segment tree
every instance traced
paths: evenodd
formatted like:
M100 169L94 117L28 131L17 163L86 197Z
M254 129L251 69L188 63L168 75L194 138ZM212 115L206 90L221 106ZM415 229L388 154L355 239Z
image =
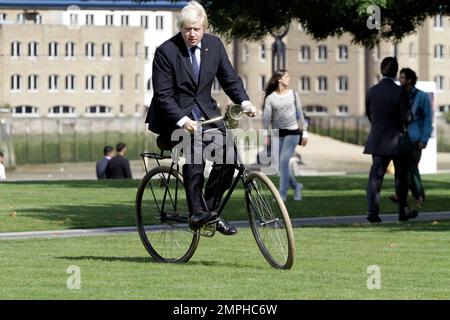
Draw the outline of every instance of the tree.
M415 32L416 28L424 22L426 18L437 14L450 15L450 2L445 0L419 1L415 0L280 0L198 0L206 9L213 30L229 39L236 37L241 39L258 40L266 36L269 32L286 25L293 20L299 21L304 27L306 32L318 41L331 36L339 36L345 33L350 33L353 37L353 42L371 46L383 39L388 40L400 40L405 36ZM377 6L380 10L380 29L367 27L367 19L373 25L375 21L368 10L369 6Z

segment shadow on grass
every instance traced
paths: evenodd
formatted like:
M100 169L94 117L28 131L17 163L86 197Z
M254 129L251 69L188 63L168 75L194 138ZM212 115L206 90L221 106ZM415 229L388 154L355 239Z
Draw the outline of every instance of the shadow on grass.
M139 186L140 180L136 179L113 179L109 180L72 180L50 181L28 181L4 182L3 185L28 186L36 187L40 185L47 186L59 186L62 188L112 188L130 188L135 189Z
M37 208L35 209L29 209L17 210L17 215L37 220L50 222L54 225L59 225L63 228L68 229L105 227L124 227L135 226L136 222L135 217L135 209L134 200L125 204L81 205L57 206L50 206L44 209Z
M146 263L159 264L163 264L163 263L156 261L149 256L147 257L137 257L97 256L64 256L60 257L56 257L56 259L75 261L87 260L109 262L116 262L137 263L142 264ZM264 267L260 266L241 263L226 262L211 260L207 261L203 260L192 260L185 263L176 263L176 265L183 266L194 266L196 265L212 267L251 268L261 269L265 269ZM170 264L175 264L173 263L167 263Z

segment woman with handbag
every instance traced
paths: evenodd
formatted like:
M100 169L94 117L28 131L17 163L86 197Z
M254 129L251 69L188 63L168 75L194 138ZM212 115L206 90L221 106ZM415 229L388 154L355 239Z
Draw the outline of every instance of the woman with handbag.
M289 168L289 161L295 151L297 145L307 146L308 138L306 128L306 124L298 94L289 88L290 80L290 76L286 70L279 70L273 74L265 90L264 101L263 124L264 128L268 130L271 125L272 130L278 130L279 134L279 167L280 179L279 192L284 201L286 201L289 187L290 185L295 191L294 199L298 201L302 198L301 192L303 185L297 182L293 173Z

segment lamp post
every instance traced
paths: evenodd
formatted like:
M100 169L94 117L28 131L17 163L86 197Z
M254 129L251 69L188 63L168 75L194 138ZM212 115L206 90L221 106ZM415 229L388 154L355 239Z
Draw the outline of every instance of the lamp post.
M275 41L272 45L272 75L276 70L285 69L286 67L286 47L282 40L283 37L287 34L289 29L289 25L286 25L275 30L270 33L275 39Z

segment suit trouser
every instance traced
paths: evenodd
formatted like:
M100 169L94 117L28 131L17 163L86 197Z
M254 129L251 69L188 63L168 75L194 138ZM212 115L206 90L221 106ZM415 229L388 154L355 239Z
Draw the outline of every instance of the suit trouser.
M367 187L367 191L368 213L371 215L378 215L380 210L380 193L385 173L390 161L393 160L398 183L395 183L396 193L398 196L399 214L404 214L407 205L408 185L407 171L408 165L408 157L404 156L378 155L372 155L372 165L370 170L369 179Z
M425 195L421 180L419 168L418 168L422 153L422 148L421 150L416 142L412 142L412 148L411 152L408 157L408 174L407 172L409 191L410 189L412 194L415 199L420 199L425 200ZM396 171L395 178L397 185L398 183L398 176ZM418 186L414 180L417 179L421 182Z
M226 135L222 130L216 129L214 135L222 135L222 141L212 141L204 135L200 145L194 146L195 142L193 138L191 145L191 153L187 161L191 162L183 165L183 171L184 183L190 215L199 211L209 211L217 209L217 206L226 190L230 188L235 170L235 166L226 158L229 153L233 158L232 162L235 162L234 144L226 143ZM202 196L202 191L205 179L204 175L205 163L205 158L210 158L203 156L206 147L208 156L212 156L220 161L214 161L208 181L205 187L204 202ZM199 152L203 153L199 158ZM216 203L213 202L216 197Z

